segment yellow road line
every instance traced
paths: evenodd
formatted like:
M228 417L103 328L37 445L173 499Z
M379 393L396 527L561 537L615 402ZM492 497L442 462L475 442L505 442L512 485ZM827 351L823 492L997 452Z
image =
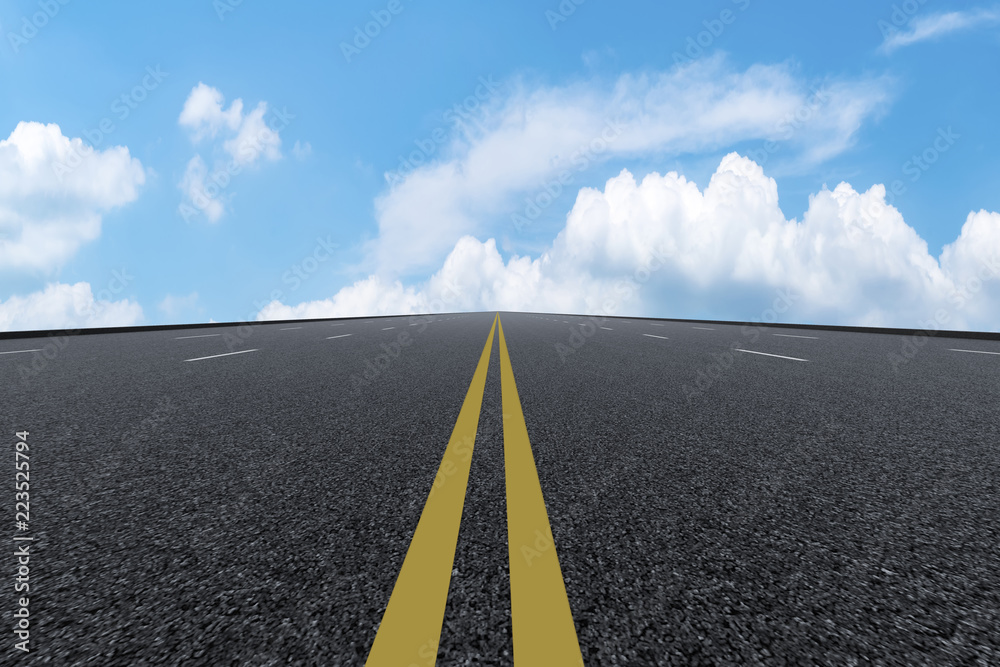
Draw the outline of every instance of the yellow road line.
M366 663L370 667L408 667L412 665L433 666L436 660L471 464L472 454L483 398L491 351L498 320L496 316L491 330L409 547Z
M516 667L584 665L548 518L501 323L499 328L504 444L514 663Z

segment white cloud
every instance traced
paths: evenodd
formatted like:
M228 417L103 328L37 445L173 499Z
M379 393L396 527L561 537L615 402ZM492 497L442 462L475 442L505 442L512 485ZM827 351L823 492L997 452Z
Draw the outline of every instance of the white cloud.
M229 187L233 178L244 168L254 165L263 158L272 161L282 158L280 128L275 129L267 123L268 104L260 101L254 109L245 114L242 99L233 100L228 109L224 109L224 97L218 89L200 83L191 90L178 120L179 124L189 130L193 141L197 143L207 138L216 140L211 147L215 165L210 173L205 161L200 154L190 159L179 186L185 197L178 209L188 221L200 211L212 222L217 222L225 212L225 199L221 193Z
M203 83L199 82L192 90L184 105L179 120L179 124L190 129L196 140L206 137L215 137L221 129L226 128L233 132L238 131L243 119L243 104L242 99L237 99L232 102L228 110L223 110L224 96L220 91Z
M169 318L176 319L184 313L195 309L198 303L199 297L197 291L190 294L182 296L177 296L169 294L164 297L156 307Z
M563 173L575 174L610 158L624 159L716 150L741 141L780 141L790 158L816 163L849 148L861 124L881 112L890 100L886 79L820 82L814 92L788 65L757 66L735 72L722 57L713 57L664 72L622 76L610 87L594 82L547 89L514 84L511 94L498 97L470 115L483 117L475 124L450 113L458 128L449 142L433 151L430 160L393 183L375 202L380 236L369 247L379 275L412 275L437 265L460 235L484 233L483 222L497 215L507 217L524 207L523 195L534 196Z
M100 236L103 213L136 200L146 175L140 161L131 157L127 148L118 145L97 151L79 139L65 137L58 125L21 121L6 140L0 140L0 270L25 269L36 271L52 271L75 254L80 246Z
M564 228L541 256L502 258L493 239L481 242L471 236L459 239L438 271L422 286L406 286L372 276L342 290L331 299L290 306L275 301L261 311L257 319L270 319L471 310L524 310L687 317L706 315L706 304L711 304L713 316L739 320L759 318L780 293L793 303L784 320L883 326L921 327L944 311L947 321L937 323L944 328L994 329L1000 326L1000 214L982 211L970 215L959 238L934 259L925 242L886 201L882 184L860 193L846 183L815 193L802 220L786 219L779 206L777 186L755 162L732 153L726 156L704 190L678 173L650 174L638 182L627 170L608 181L604 190L581 189Z
M301 319L424 312L429 302L425 294L419 294L413 287L404 288L400 281L385 283L376 276L371 276L339 291L337 295L330 299L308 302L292 307L273 301L264 307L257 315L257 320L292 319Z
M309 142L302 143L297 140L293 147L292 152L296 159L300 160L305 160L312 152L312 148Z
M884 53L888 54L900 48L960 31L988 25L994 25L1000 21L1000 12L995 10L979 9L941 13L924 16L919 16L913 19L905 31L895 30L887 33L880 48Z
M267 109L266 103L262 102L244 118L235 137L228 140L223 144L225 150L231 157L233 164L240 166L252 165L262 156L269 160L277 160L281 158L280 146L281 142L278 133L269 128L264 119Z
M206 165L200 155L196 155L189 162L179 186L189 202L202 212L210 222L216 222L221 219L224 212L224 204L217 196L213 196L209 191L206 181L208 174Z
M75 284L51 283L42 290L23 296L13 296L4 301L0 301L0 331L12 331L85 328L136 325L143 321L143 311L139 304L128 299L113 300L114 296L109 293L99 293L96 298L89 283L79 282Z

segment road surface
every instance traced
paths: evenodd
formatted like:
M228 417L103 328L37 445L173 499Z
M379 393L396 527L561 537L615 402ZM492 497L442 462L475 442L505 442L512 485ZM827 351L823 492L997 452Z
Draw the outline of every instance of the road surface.
M511 381L504 383L500 335L495 312L71 336L0 340L0 401L12 481L18 432L29 431L31 520L22 532L15 527L13 489L9 495L10 537L30 536L30 653L17 652L12 631L3 650L19 664L291 664L364 665L380 632L395 638L386 610L398 587L400 619L438 628L437 665L533 665L531 629L560 627L586 665L832 664L837 665L1000 665L1000 342L799 329L538 314L500 313ZM427 506L426 557L412 556L413 585L434 592L406 600L401 570ZM448 451L465 404L479 400L474 443ZM507 537L544 516L552 533L512 549ZM11 585L2 606L6 628L14 628L18 596ZM434 665L433 651L422 645L408 664ZM559 591L568 605L569 626L560 625ZM514 395L527 439L519 446ZM436 478L444 501L427 502ZM450 492L461 479L468 473L466 493ZM540 515L532 484L545 496Z

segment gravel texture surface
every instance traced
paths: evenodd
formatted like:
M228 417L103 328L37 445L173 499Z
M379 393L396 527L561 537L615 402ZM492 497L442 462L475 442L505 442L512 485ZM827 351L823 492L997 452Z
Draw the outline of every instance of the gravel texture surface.
M1000 342L929 339L902 365L888 357L910 349L902 336L781 329L813 338L775 337L775 330L607 319L600 330L589 318L504 314L504 329L582 650L587 665L1000 665L1000 356L950 352L954 348L1000 351ZM11 462L15 431L28 430L31 460L31 654L2 649L8 664L97 665L363 665L494 317L491 313L414 319L256 327L241 342L228 335L177 340L184 330L69 337L51 359L32 354L0 355L0 414ZM510 665L512 650L498 353L494 344L441 641L438 665ZM0 340L0 351L44 347L43 340ZM255 348L259 351L192 363L184 359ZM15 595L10 587L2 622L12 628ZM809 360L804 362L733 351L734 347Z

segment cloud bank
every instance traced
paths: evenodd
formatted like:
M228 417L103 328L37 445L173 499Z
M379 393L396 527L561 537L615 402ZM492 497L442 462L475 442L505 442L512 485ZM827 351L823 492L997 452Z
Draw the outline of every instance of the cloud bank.
M924 241L886 201L882 184L861 193L846 183L814 193L801 221L786 218L780 208L776 183L753 161L732 152L724 158L704 190L678 173L649 173L639 182L628 170L609 180L603 190L582 188L563 228L546 251L536 258L515 256L504 261L493 240L462 236L430 279L415 286L373 275L342 289L333 298L294 305L272 302L258 313L259 320L474 310L515 310L686 317L697 317L709 309L728 311L733 319L757 319L779 295L791 304L784 321L881 326L922 327L934 320L939 328L992 330L1000 326L1000 213L984 211L970 213L958 238L935 259Z
M137 325L143 321L143 311L139 304L128 299L115 299L110 291L102 291L95 296L90 285L84 281L74 284L52 283L41 290L23 297L15 296L0 302L0 331L67 329Z
M444 113L455 125L455 133L438 148L432 141L410 154L410 163L419 165L397 179L374 203L380 236L368 247L374 272L382 279L420 275L440 264L458 237L483 233L482 222L520 209L523 198L550 188L563 172L578 172L603 161L712 151L746 141L783 145L789 159L815 164L850 148L862 123L882 113L890 102L889 82L883 78L807 82L788 65L757 65L738 72L720 55L661 72L622 76L609 85L593 81L560 87L532 87L515 81L507 92L467 98L464 107Z

